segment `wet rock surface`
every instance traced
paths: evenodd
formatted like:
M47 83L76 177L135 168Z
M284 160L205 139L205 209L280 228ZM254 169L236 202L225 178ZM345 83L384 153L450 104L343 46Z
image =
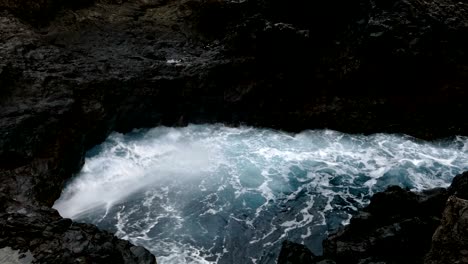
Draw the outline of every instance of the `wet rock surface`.
M467 259L465 250L467 241L466 228L464 228L468 219L467 208L468 201L460 198L455 195L468 193L466 182L468 178L468 172L457 176L450 187L446 189L439 188L417 193L404 190L396 186L390 187L384 192L375 194L371 199L371 203L352 219L350 224L324 241L324 255L319 257L314 257L312 261L296 263L322 263L319 261L326 261L334 263L427 263L435 264L450 263L466 263ZM278 259L279 264L311 254L303 245L287 246L291 243L283 243L282 254L283 258Z
M75 223L68 219L61 218L57 211L46 206L38 207L16 202L2 195L0 199L3 207L0 216L0 248L10 246L19 251L18 263L139 263L152 264L156 263L154 256L145 249L131 244L93 226L88 224Z
M300 264L313 263L316 257L308 248L303 245L285 240L282 245L282 247L278 259L278 263L289 264Z
M19 250L13 250L8 247L4 247L6 248L0 248L0 263L17 264L30 264L35 259L31 256L33 255L28 251L22 254L19 253Z
M84 253L80 246L66 247L61 254L29 245L30 240L15 233L21 227L25 236L42 237L45 244L66 239L66 230L56 235L40 232L60 217L49 207L57 199L66 180L82 166L85 151L102 140L113 130L125 132L137 127L209 122L263 126L289 130L328 128L358 133L391 132L406 133L428 139L468 133L467 87L468 81L468 3L450 0L436 1L299 1L293 4L282 1L248 1L139 0L59 1L1 0L0 5L0 180L0 192L11 202L0 206L3 235L0 246L26 251L32 246L35 259L47 261L64 261ZM102 233L112 245L109 249L91 247L89 253L109 250L122 261L143 254ZM388 229L408 228L419 223L431 228L435 221L423 214ZM36 230L21 214L6 211L24 208L36 213L39 224ZM101 233L91 227L79 225L81 232ZM93 242L93 235L83 235L85 241ZM426 232L417 227L413 232Z
M431 264L446 263L468 263L468 254L467 250L468 242L467 226L468 222L468 201L454 196L453 196L448 199L447 205L443 213L441 224L437 229L432 238L432 246L430 252L426 255L425 263Z

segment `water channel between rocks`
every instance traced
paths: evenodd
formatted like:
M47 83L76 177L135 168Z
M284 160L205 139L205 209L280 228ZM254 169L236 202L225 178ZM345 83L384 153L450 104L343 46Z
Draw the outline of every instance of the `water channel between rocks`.
M54 206L63 216L82 222L92 223L138 245L146 247L156 255L159 264L202 263L275 263L282 241L286 239L307 245L316 255L321 253L321 242L328 233L347 223L353 214L368 203L370 196L392 184L418 191L435 187L446 187L455 175L468 169L468 137L460 137L434 142L426 142L404 135L375 134L370 136L346 134L328 130L312 130L294 134L271 130L246 127L232 128L221 125L190 125L183 128L158 127L153 129L137 130L127 134L112 133L104 143L88 151L84 167L68 184Z

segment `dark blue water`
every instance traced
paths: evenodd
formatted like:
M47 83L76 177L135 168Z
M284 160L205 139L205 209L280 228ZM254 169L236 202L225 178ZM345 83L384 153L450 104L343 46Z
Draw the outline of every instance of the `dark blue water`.
M306 131L299 134L289 134L271 130L248 128L230 128L220 125L192 125L184 128L159 127L155 129L136 131L126 135L114 133L102 144L89 151L83 170L67 186L55 206L63 216L95 224L102 228L113 231L120 237L150 249L157 257L159 263L275 263L282 241L286 239L305 244L315 253L321 254L321 242L328 233L347 223L353 214L368 203L370 196L390 185L398 185L415 190L447 186L455 175L468 169L468 137L458 137L452 140L429 143L403 135L350 135L328 130Z

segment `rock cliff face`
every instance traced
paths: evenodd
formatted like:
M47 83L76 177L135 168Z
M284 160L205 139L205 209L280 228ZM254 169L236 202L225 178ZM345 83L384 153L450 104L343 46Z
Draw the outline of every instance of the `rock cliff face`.
M32 251L37 258L48 262L46 249L41 249L31 237L62 242L69 238L71 244L56 254L58 262L85 255L93 256L102 251L114 252L121 261L149 254L102 233L102 237L113 245L108 248L85 247L84 251L71 246L80 235L70 238L69 232L82 234L83 241L92 241L93 234L101 234L90 226L74 225L59 228L57 235L38 233L48 228L55 229L59 216L50 207L59 194L66 180L82 166L84 152L114 130L125 132L137 127L207 122L223 122L235 125L240 123L291 130L326 128L359 133L388 132L407 133L427 139L468 133L467 87L468 83L468 3L449 0L423 2L414 0L396 1L367 0L351 1L297 1L293 4L279 0L241 1L219 0L75 0L71 1L51 0L0 0L0 180L0 191L8 201L0 212L2 238L0 246ZM33 212L38 223L37 230L24 222L25 212Z

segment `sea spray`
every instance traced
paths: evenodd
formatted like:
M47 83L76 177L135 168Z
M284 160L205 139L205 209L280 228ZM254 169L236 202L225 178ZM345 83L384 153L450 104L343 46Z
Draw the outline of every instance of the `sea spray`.
M373 194L391 185L397 185L417 191L430 188L447 186L455 175L468 169L468 138L462 137L430 143L404 135L375 134L370 136L345 134L328 130L316 130L293 134L272 130L246 127L232 128L221 125L192 125L182 128L159 127L147 130L137 130L125 135L114 133L102 144L89 151L82 171L69 182L54 207L65 217L95 224L137 244L145 246L157 256L159 263L274 263L282 240L286 239L305 244L316 253L321 253L321 240L331 231L346 223L356 211L366 205Z

